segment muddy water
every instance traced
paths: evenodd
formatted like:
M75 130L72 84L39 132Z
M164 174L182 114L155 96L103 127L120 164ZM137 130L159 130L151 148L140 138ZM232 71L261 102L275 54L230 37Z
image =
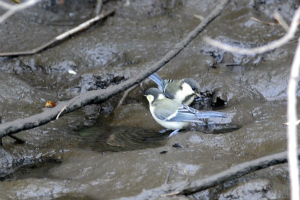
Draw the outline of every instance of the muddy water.
M1 199L119 199L125 197L134 197L144 190L160 186L165 182L169 170L173 168L168 179L168 183L175 183L184 180L196 180L215 174L237 164L264 156L280 152L286 150L286 129L282 124L286 119L286 94L289 71L296 46L296 38L284 46L266 54L253 56L243 56L224 52L203 42L202 37L206 35L240 47L251 47L263 45L281 37L286 32L278 25L271 26L252 20L251 16L267 22L272 22L272 12L277 11L289 22L298 2L293 0L283 2L263 1L232 1L220 16L216 19L180 54L158 72L162 77L178 79L189 76L199 82L202 92L208 95L209 100L196 103L192 106L201 110L216 110L228 113L226 119L211 120L204 124L195 124L172 138L167 138L169 134L152 119L143 92L154 85L150 80L146 80L128 95L122 106L116 107L122 95L118 95L101 104L88 106L41 127L16 134L28 142L24 144L17 144L10 138L4 138L4 145L0 150L1 175L0 189ZM219 1L140 1L130 0L128 6L125 1L109 1L102 6L105 10L116 8L116 14L69 39L35 55L7 58L0 58L0 109L3 122L40 113L47 100L62 101L83 93L88 90L103 89L134 76L148 67L163 56L179 41L201 22L194 17L194 13L206 17ZM45 0L37 5L11 17L0 27L0 52L31 49L44 43L59 34L90 18L93 12L94 1L67 1L61 5ZM287 165L283 164L262 170L188 197L178 197L178 199L289 199L288 176ZM77 71L76 75L67 73L70 69Z

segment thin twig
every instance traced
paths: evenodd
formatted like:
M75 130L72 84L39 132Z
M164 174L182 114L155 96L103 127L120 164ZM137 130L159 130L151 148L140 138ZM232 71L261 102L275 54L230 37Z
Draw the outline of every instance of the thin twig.
M181 191L177 191L173 192L161 195L161 197L173 196L179 194L180 192Z
M189 43L207 27L209 23L219 16L228 2L228 0L222 0L220 4L192 31L181 41L174 46L167 54L158 61L152 65L152 66L141 72L133 78L127 80L117 85L110 86L104 90L99 90L89 91L81 95L79 95L77 100L74 102L74 98L63 104L64 103L59 104L55 107L51 109L48 109L43 112L23 119L19 119L6 123L0 124L0 138L3 137L20 132L20 131L27 130L46 124L55 119L57 115L64 106L73 101L74 103L64 112L61 115L69 113L90 104L101 103L115 95L120 93L126 90L134 85L139 83L161 68L180 53Z
M61 114L67 107L67 105L65 105L58 114L56 118L56 121L58 119Z
M288 153L290 180L290 188L291 186L290 192L292 200L299 200L299 174L297 154L298 143L297 132L297 124L296 126L297 120L297 100L296 96L297 90L300 62L300 39L299 37L297 47L291 69L290 73L290 77L288 87L288 94L287 98L288 102L287 109L287 118L289 125L287 128L288 142L287 140L288 146Z
M78 97L74 97L73 100L73 101L69 101L69 103L65 105L57 115L56 119L57 121L60 115L61 115L64 110L66 110L66 108L72 104L75 100L76 100L81 96L76 96Z
M194 18L195 18L199 20L203 20L204 17L200 15L194 14Z
M167 184L169 180L170 175L172 170L172 167L169 168L169 169L164 183Z
M10 137L18 142L18 143L23 144L26 142L26 141L16 136L12 135L8 136Z
M138 85L138 84L135 85L125 91L121 99L115 109L115 110L121 106L126 98L130 92L134 90Z
M277 23L267 22L262 21L254 17L251 17L251 19L260 23L265 24L270 26L279 25Z
M289 30L289 26L288 25L281 15L277 12L275 12L274 15L274 17L278 22L285 30L287 33Z
M97 0L97 2L94 12L94 16L95 16L99 15L102 9L103 2L101 1L103 0Z
M41 46L34 49L28 51L12 52L6 52L0 53L0 56L14 56L27 55L31 55L39 52L50 46L71 36L89 27L96 22L110 15L115 12L115 9L112 9L112 10L105 12L102 14L98 15L95 17L87 21L68 31L62 34L61 34L45 44L41 45Z
M1 7L8 10L9 11L5 12L1 17L0 15L0 23L1 23L7 19L8 18L15 13L19 11L27 8L35 4L39 1L41 0L30 0L20 4L14 5L9 4L2 1L0 1L0 7Z
M291 25L287 33L281 38L266 45L259 47L247 49L243 48L235 47L218 41L210 38L206 36L202 39L209 44L217 47L226 51L232 52L233 53L251 55L264 53L275 49L285 44L292 39L293 39L297 30L298 25L298 21L300 17L300 6L296 11L293 17Z

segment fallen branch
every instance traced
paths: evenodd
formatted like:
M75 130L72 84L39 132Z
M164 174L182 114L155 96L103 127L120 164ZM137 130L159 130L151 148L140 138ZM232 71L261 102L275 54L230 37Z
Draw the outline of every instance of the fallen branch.
M112 9L112 10L105 12L102 14L98 15L95 17L87 21L68 31L62 34L61 34L45 44L42 45L34 49L28 51L12 52L6 52L0 53L1 58L2 57L7 56L14 56L27 55L31 55L39 52L54 44L63 40L81 31L86 29L96 22L110 15L115 12L115 9Z
M139 74L134 78L125 81L117 85L110 86L104 90L99 90L89 91L66 102L57 104L57 106L53 108L47 110L39 114L34 115L23 119L19 119L6 123L0 124L0 138L13 134L17 133L24 130L28 130L45 124L55 119L58 113L62 110L64 106L69 105L60 116L76 110L87 105L104 102L104 101L142 81L147 78L147 77L161 68L177 55L198 35L205 29L212 20L219 16L224 8L227 4L229 0L222 0L220 4L191 32L181 41L175 45L173 49L169 51L166 55L153 65Z
M300 16L300 6L296 11L293 17L291 25L287 33L281 38L266 45L259 47L248 49L236 47L214 40L208 37L207 36L203 38L205 42L206 42L211 45L215 46L226 51L228 51L234 53L250 55L257 54L265 53L265 52L273 50L285 44L295 37L296 30L297 32L298 23ZM282 24L284 28L284 26L286 25Z
M153 189L147 190L143 190L143 192L138 195L134 197L123 198L126 199L158 199L162 196L181 195L189 195L214 187L231 180L238 178L255 171L269 167L275 165L285 163L287 162L287 152L279 153L264 157L240 164L234 166L229 169L219 173L206 178L197 180L192 182L181 181L174 184L165 184L160 187ZM300 151L298 149L298 156L299 158Z
M138 84L135 85L126 90L123 95L121 99L115 109L116 110L121 106L126 98L130 92L134 90L138 85Z
M297 126L296 124L298 120L297 117L297 99L296 97L298 81L300 64L300 39L299 37L297 48L294 57L290 73L288 88L288 93L287 98L288 102L287 107L287 117L289 125L287 128L288 144L288 155L289 165L291 189L290 188L291 196L291 200L295 200L299 199L299 173L297 155L298 142L297 131Z

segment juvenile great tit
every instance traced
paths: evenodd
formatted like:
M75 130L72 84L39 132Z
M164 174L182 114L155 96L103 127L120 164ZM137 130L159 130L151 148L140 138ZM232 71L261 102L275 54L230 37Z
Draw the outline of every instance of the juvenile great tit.
M227 116L223 113L214 111L199 111L188 106L177 102L177 101L172 100L165 97L161 90L157 88L149 88L145 93L146 98L149 102L150 111L155 121L162 126L168 129L174 130L169 137L174 135L181 129L189 125L190 122L196 122L201 123L206 118L223 118Z
M159 89L160 89L167 98L177 101L178 103L182 103L188 105L190 105L194 100L195 96L196 96L200 97L199 93L200 91L200 85L194 80L190 78L186 78L181 80L163 79L158 75L158 74L154 73L149 76L149 78L157 84Z

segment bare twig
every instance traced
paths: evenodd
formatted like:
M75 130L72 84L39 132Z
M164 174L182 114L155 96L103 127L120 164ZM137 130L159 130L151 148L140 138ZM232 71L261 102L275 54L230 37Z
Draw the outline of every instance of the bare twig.
M210 22L220 15L224 8L227 4L229 0L222 0L220 4L192 31L181 41L174 46L166 55L150 67L143 71L135 77L125 81L117 85L110 86L104 90L99 90L89 91L77 97L76 101L74 101L74 98L65 103L61 103L52 109L48 109L42 113L31 116L23 119L19 119L6 123L0 124L0 138L3 137L40 126L54 120L63 107L73 101L72 105L64 112L61 115L74 111L80 108L91 104L100 103L123 91L142 81L161 68L180 53L189 43L207 27Z
M180 192L181 191L177 191L173 192L161 195L161 197L173 196L179 194Z
M16 136L12 135L8 136L10 137L18 142L18 143L22 144L26 142L26 141Z
M56 119L56 121L65 109L66 111L66 108L72 104L79 96L76 97L75 98L74 96L73 101L69 101L69 103L65 105L57 115Z
M204 17L200 15L194 14L194 18L195 18L199 20L203 20Z
M2 1L0 1L0 7L5 8L3 9L9 10L1 16L0 17L0 23L1 23L7 19L8 18L15 13L19 11L27 8L33 5L39 1L41 0L30 0L28 1L27 1L23 3L17 5L13 5L6 3Z
M287 23L286 22L278 12L275 12L274 15L274 17L278 22L285 30L287 33L289 31L289 27Z
M170 167L168 171L167 176L164 183L167 184L169 180L170 175L172 170L172 167Z
M63 111L66 110L67 106L66 104L57 115L56 120L57 120Z
M94 13L95 16L99 15L102 9L103 2L101 1L103 0L97 0L97 3L95 8Z
M56 37L50 41L43 45L34 49L28 51L14 52L6 52L0 53L0 56L14 56L27 55L31 55L37 53L53 44L63 40L89 27L96 22L110 15L115 12L115 9L112 9L112 10L105 12L102 14L98 15L95 17L87 21L68 31Z
M264 46L248 49L247 49L236 47L222 43L216 40L214 40L208 37L203 37L204 41L210 44L226 51L233 52L231 53L245 54L249 55L265 53L265 52L273 50L285 44L292 39L293 39L297 30L298 25L298 21L300 17L300 6L296 11L293 17L291 25L288 31L283 37Z
M115 109L115 110L121 106L126 98L130 92L134 90L138 85L138 84L135 85L125 91L121 99Z
M295 53L293 62L290 73L290 77L288 87L288 94L287 98L288 102L287 109L287 117L289 125L287 128L288 142L288 153L290 180L290 185L291 189L290 191L292 200L299 200L299 173L297 155L298 142L297 133L297 124L296 126L297 120L297 99L296 97L298 81L300 62L300 37L298 40L298 45Z
M287 152L281 152L283 153L272 154L274 155L267 156L250 161L239 164L217 174L191 182L182 181L174 184L164 184L160 187L148 190L143 190L139 195L132 197L124 198L124 200L133 199L149 199L147 200L155 199L159 199L159 197L177 194L178 195L190 195L216 186L226 182L227 181L232 180L238 178L255 171L269 167L275 165L285 163L287 162ZM300 153L300 150L298 150L298 158Z
M267 22L262 21L254 17L251 17L251 19L260 23L265 24L270 26L279 25L277 23Z

